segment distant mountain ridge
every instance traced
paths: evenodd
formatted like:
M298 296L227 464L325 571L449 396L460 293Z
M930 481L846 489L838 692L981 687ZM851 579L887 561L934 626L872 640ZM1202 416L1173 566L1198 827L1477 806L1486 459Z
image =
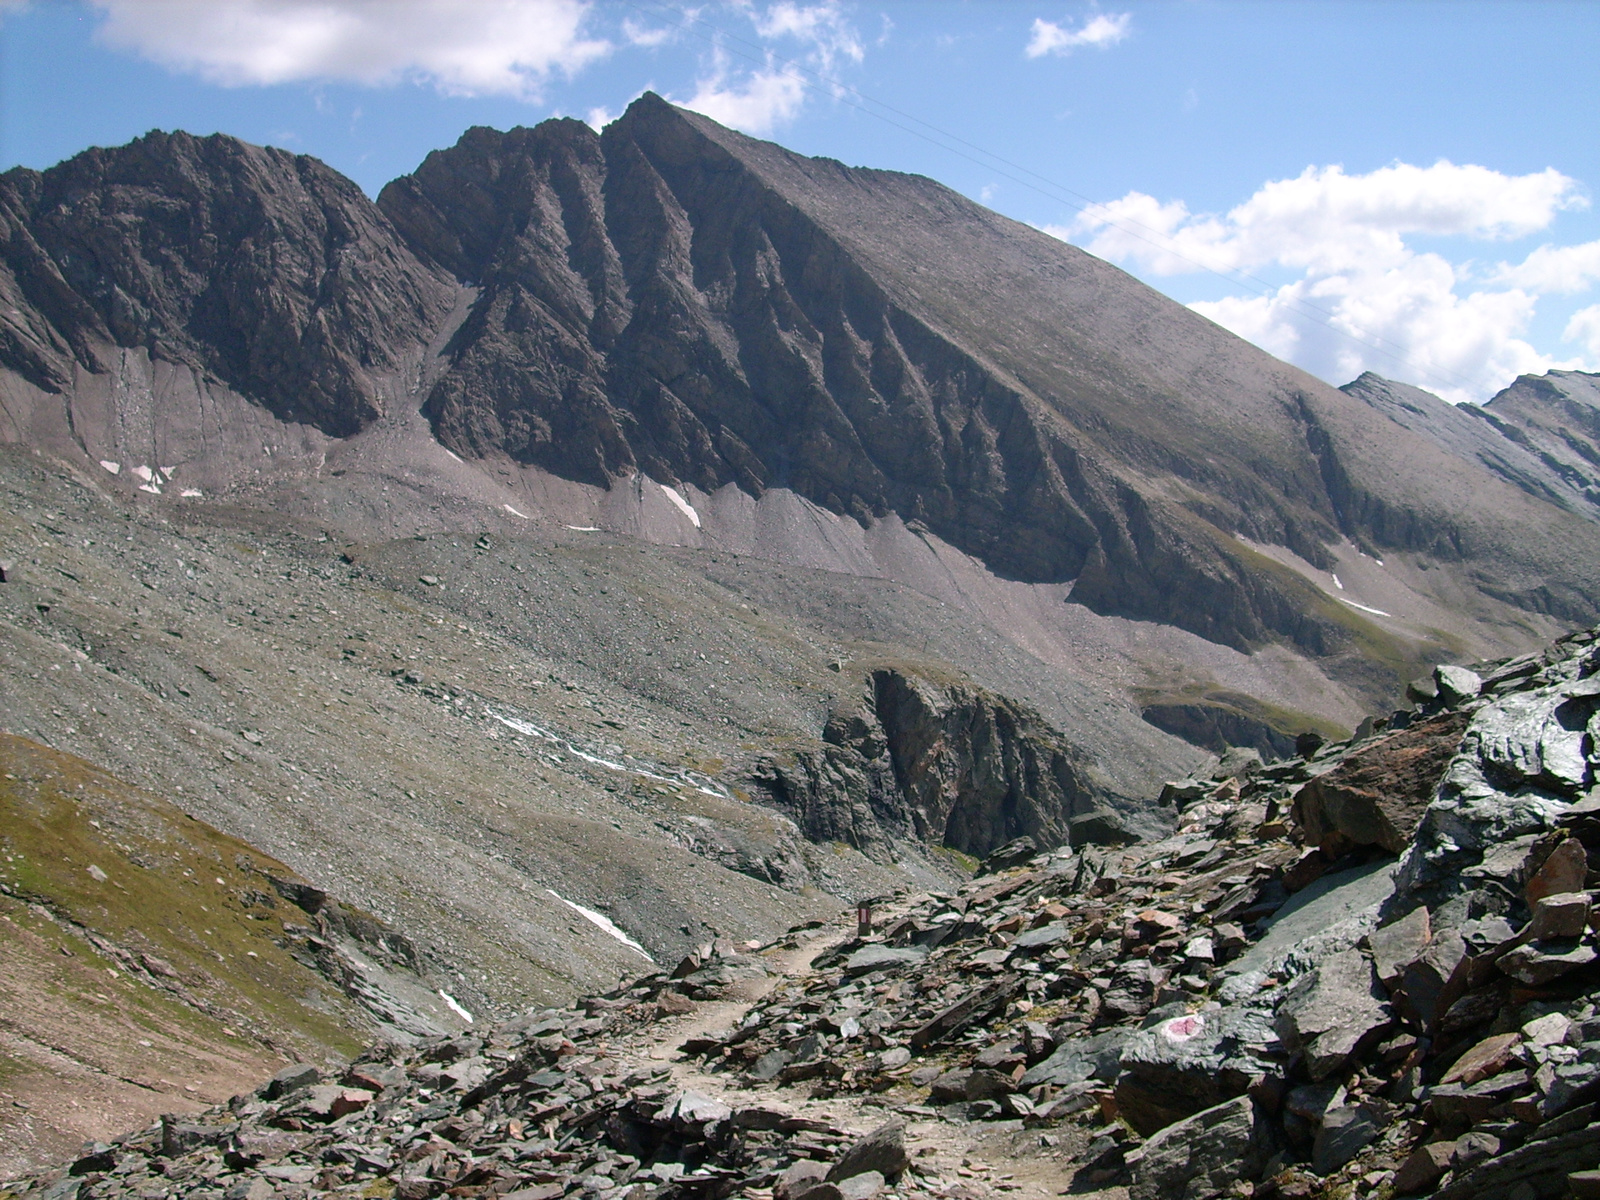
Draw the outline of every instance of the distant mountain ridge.
M1529 494L1583 516L1600 521L1600 375L1576 371L1552 371L1541 377L1522 375L1483 405L1452 405L1432 393L1367 372L1340 389L1415 432L1424 434L1452 453L1483 466Z
M503 133L477 128L384 189L375 205L322 163L217 137L153 134L118 150L93 150L44 173L15 169L1 180L0 362L44 393L70 394L82 376L112 370L106 346L134 347L222 382L281 418L341 438L368 426L419 388L436 436L462 457L529 465L599 487L641 472L665 484L790 490L866 523L892 513L923 526L1009 579L1073 583L1071 600L1096 612L1170 624L1240 650L1280 639L1319 656L1351 644L1353 616L1238 540L1282 546L1315 568L1330 569L1336 542L1457 562L1485 597L1567 621L1592 619L1600 576L1600 531L1484 477L1470 478L1429 439L1374 425L1366 406L1252 347L1090 255L988 211L930 180L803 158L645 95L601 135L570 119ZM449 335L439 367L422 379L430 341ZM448 326L465 287L472 290L463 322Z

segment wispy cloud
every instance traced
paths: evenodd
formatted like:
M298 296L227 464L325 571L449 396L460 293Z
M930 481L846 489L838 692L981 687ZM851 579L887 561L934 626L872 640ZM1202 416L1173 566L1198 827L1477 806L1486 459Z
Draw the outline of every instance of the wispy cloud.
M675 101L718 121L752 134L767 134L799 115L813 84L839 91L838 73L845 67L863 62L866 46L842 7L834 0L809 5L783 0L763 8L740 4L765 51L762 65L740 65L721 44L713 50L690 98Z
M1130 13L1115 14L1096 14L1088 18L1080 28L1072 29L1040 18L1034 20L1025 53L1030 59L1049 55L1065 55L1080 47L1107 48L1124 40L1131 32L1132 18Z
M380 85L407 80L427 83L450 95L510 95L534 100L552 74L570 75L611 51L610 44L583 32L590 6L582 0L161 0L92 0L105 16L98 35L110 44L224 86L269 85L308 81L333 81Z
M1339 166L1309 168L1297 177L1269 182L1225 214L1193 214L1181 200L1161 201L1137 191L1095 208L1053 232L1105 257L1159 277L1198 272L1292 271L1298 278L1264 292L1191 305L1195 310L1277 354L1337 383L1368 369L1404 376L1458 400L1485 398L1523 372L1580 365L1543 356L1524 338L1541 294L1582 290L1600 279L1600 243L1540 249L1515 266L1504 264L1486 275L1472 265L1412 245L1417 236L1495 241L1524 237L1548 228L1560 213L1588 206L1578 182L1553 169L1521 175L1441 161L1427 168L1401 163L1362 175L1349 175ZM1574 317L1567 338L1591 346L1595 325Z

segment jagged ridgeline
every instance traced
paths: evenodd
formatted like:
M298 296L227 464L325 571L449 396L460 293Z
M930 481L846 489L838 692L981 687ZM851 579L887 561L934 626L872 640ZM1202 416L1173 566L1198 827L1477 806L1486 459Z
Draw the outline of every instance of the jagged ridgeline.
M1393 657L1383 632L1261 548L1281 548L1316 570L1337 568L1339 547L1435 560L1468 586L1449 606L1479 617L1520 610L1576 622L1593 617L1600 530L1385 420L1360 403L1257 350L1088 254L986 210L928 179L801 157L645 95L600 135L574 119L504 133L476 128L371 201L319 162L218 137L153 134L122 149L90 151L46 173L13 170L0 189L5 235L0 361L37 392L74 397L63 423L84 447L97 420L84 378L118 371L118 349L146 351L158 376L178 367L156 406L207 408L178 394L222 385L284 419L342 438L373 425L417 389L438 438L463 458L528 465L599 488L636 474L713 493L730 484L755 497L777 488L868 524L894 513L1014 580L1072 584L1071 601L1098 612L1169 624L1237 649L1279 640L1315 656ZM8 399L13 435L44 432L56 409L34 393ZM154 413L157 443L202 436ZM436 370L420 364L446 333Z

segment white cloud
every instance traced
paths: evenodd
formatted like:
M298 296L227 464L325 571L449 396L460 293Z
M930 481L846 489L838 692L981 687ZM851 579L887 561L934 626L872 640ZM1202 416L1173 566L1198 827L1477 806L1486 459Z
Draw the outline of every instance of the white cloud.
M623 35L631 45L646 48L654 48L674 40L674 31L668 27L649 28L630 17L624 19L621 26Z
M607 42L586 36L582 29L590 7L584 0L162 0L93 0L106 16L99 33L108 43L224 86L269 85L318 80L380 85L406 80L424 81L451 95L497 94L534 99L551 74L571 74L610 51Z
M779 67L769 58L767 67L749 73L736 81L732 79L724 61L708 76L698 81L694 95L680 104L722 124L753 134L766 134L798 113L805 100L806 84L802 78Z
M1078 47L1087 46L1105 49L1127 38L1131 28L1131 13L1117 14L1097 14L1087 19L1081 28L1073 30L1042 19L1035 19L1031 28L1031 38L1025 50L1026 57L1037 58L1048 54L1065 55Z
M824 71L832 70L840 59L859 63L864 57L864 49L858 35L836 3L805 5L785 1L772 5L764 15L757 15L754 20L755 30L764 39L793 38L811 47L817 64Z
M1566 247L1543 245L1531 252L1522 263L1515 265L1502 264L1493 277L1495 281L1547 293L1573 293L1585 290L1600 280L1600 240Z
M1600 274L1600 256L1583 247L1543 248L1516 267L1502 265L1485 288L1470 267L1412 246L1416 236L1500 240L1525 236L1549 227L1560 213L1588 204L1575 181L1553 169L1514 177L1480 166L1440 162L1427 168L1400 163L1363 175L1348 175L1339 167L1308 168L1296 178L1271 181L1226 214L1194 214L1180 199L1163 203L1138 191L1087 211L1069 226L1049 230L1096 253L1157 276L1198 272L1292 271L1298 278L1265 292L1191 305L1195 310L1276 354L1338 384L1368 369L1430 387L1453 400L1485 399L1520 373L1570 365L1540 353L1524 338L1540 295Z
M1584 346L1592 360L1600 362L1600 303L1580 310L1573 314L1565 328L1563 336L1566 341L1579 343Z
M744 5L756 35L766 43L776 43L787 52L781 56L776 48L768 48L763 66L738 70L720 45L713 51L707 71L696 83L694 95L676 102L725 124L753 134L766 134L795 117L803 107L809 86L820 83L838 93L837 71L844 65L862 62L865 55L863 43L836 0L812 5L782 0L763 10ZM799 43L798 53L788 54L784 43Z

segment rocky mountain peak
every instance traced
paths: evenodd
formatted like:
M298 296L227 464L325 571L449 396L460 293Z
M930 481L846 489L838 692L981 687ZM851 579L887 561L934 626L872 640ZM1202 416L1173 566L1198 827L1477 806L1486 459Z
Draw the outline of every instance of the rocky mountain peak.
M217 135L204 138L156 131L121 148L91 150L43 173L16 169L0 180L0 220L4 220L4 285L11 312L1 317L0 352L6 365L48 392L68 389L75 370L108 370L107 346L132 348L218 379L260 403L282 420L309 423L336 437L354 433L385 411L390 376L417 355L454 297L448 279L419 265L383 216L354 184L316 159Z

